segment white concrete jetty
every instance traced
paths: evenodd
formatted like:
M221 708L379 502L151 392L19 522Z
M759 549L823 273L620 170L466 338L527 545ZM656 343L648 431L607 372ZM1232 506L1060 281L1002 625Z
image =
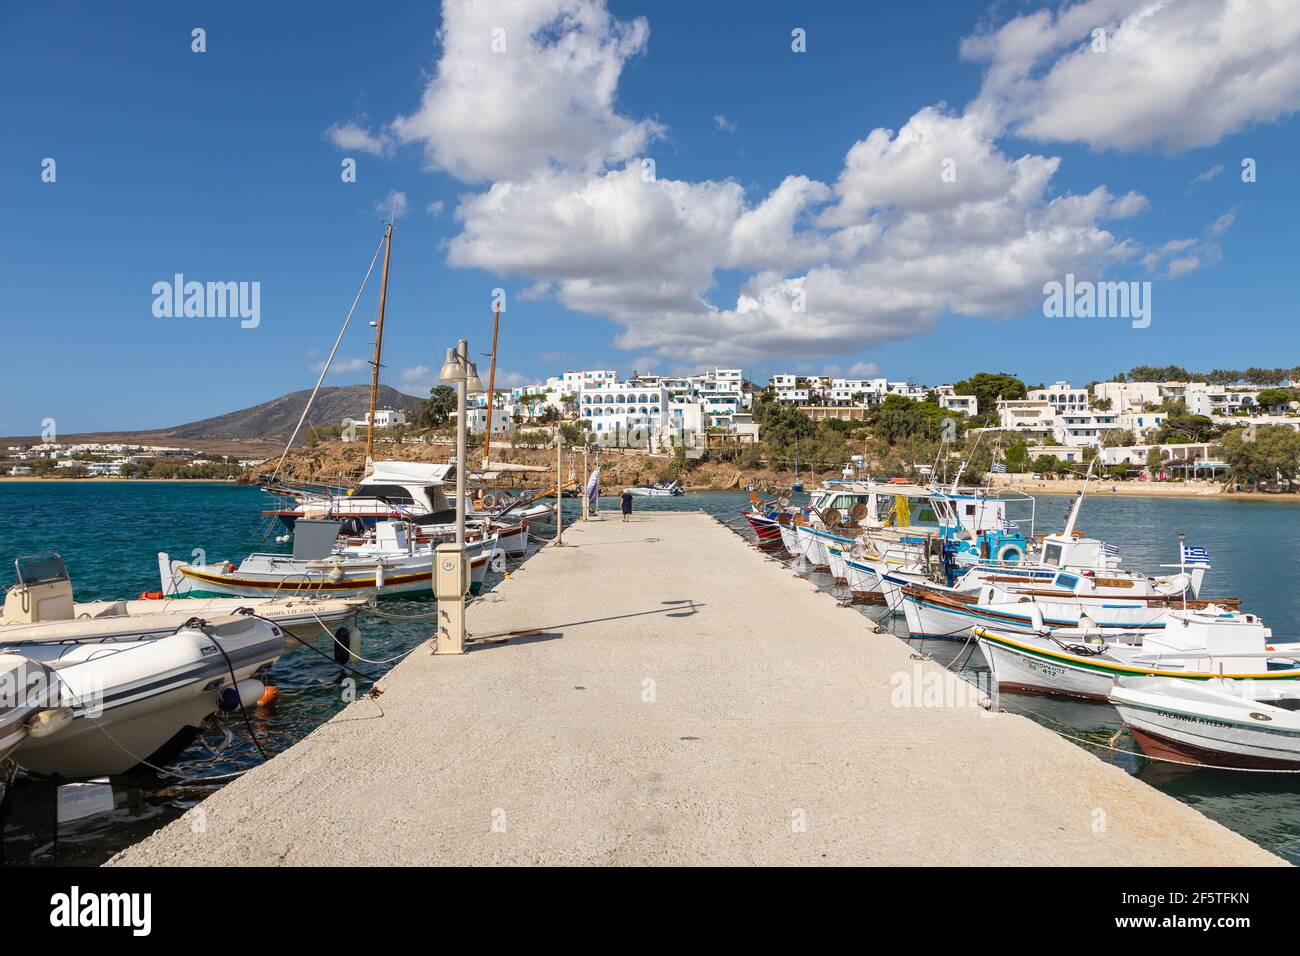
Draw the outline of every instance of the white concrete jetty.
M968 686L893 636L872 633L872 623L761 553L707 515L648 511L624 525L614 516L565 529L566 548L546 548L469 611L473 638L521 634L456 657L435 657L423 646L383 679L381 699L357 701L295 746L216 793L191 812L110 861L117 865L356 864L1091 864L1133 866L1278 864L1278 857L1023 717L988 713L971 701Z

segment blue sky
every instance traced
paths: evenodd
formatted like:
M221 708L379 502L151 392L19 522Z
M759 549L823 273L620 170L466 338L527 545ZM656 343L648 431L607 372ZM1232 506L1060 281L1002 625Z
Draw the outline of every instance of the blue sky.
M35 434L52 417L62 432L165 426L232 410L311 386L378 241L391 192L406 197L396 230L385 340L387 383L423 395L444 347L465 335L476 352L488 348L491 289L508 290L499 366L508 385L574 367L680 370L737 363L762 382L771 372L832 370L938 383L986 369L1081 383L1142 363L1211 368L1296 364L1297 118L1300 63L1294 5L1280 5L1265 30L1228 31L1222 2L1195 0L1194 23L1144 24L1122 0L1097 0L1042 12L1029 3L787 4L539 0L531 19L503 6L413 3L383 5L134 3L127 15L100 4L15 2L0 7L1 155L0 299L9 358L0 412L0 434ZM1152 322L1043 318L1041 285L1062 273L1152 283ZM179 272L194 280L260 282L261 324L248 330L231 318L156 318L151 287ZM327 384L362 382L378 287L371 282ZM953 154L961 191L940 192L933 162ZM1092 23L1107 28L1113 49L1084 60ZM654 158L655 181L634 184L641 157ZM506 51L487 51L496 22L505 23ZM1232 77L1267 67L1266 80L1232 87ZM342 158L357 160L357 182L341 182ZM206 29L207 52L191 52L192 28ZM1242 158L1256 160L1257 182L1241 182ZM804 287L807 312L790 311L788 297ZM794 27L806 30L806 53L791 51ZM56 160L57 181L41 182L44 158Z

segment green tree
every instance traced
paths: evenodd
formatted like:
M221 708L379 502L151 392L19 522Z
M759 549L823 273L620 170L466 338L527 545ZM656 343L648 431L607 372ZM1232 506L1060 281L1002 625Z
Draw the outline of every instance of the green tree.
M422 403L418 419L421 427L426 428L436 428L449 420L457 405L456 391L452 386L438 385L431 388L430 397Z
M1028 454L1028 445L1023 441L1017 441L1005 450L1005 462L1008 472L1023 473L1030 470L1030 460Z
M1145 465L1149 476L1153 478L1163 469L1166 457L1163 449L1157 445L1149 448L1146 455Z
M1274 388L1261 390L1256 397L1257 404L1265 409L1284 408L1297 399L1296 395L1290 389Z
M1229 429L1221 439L1222 456L1239 480L1252 484L1274 485L1279 475L1286 482L1293 482L1300 467L1300 433L1284 425Z
M889 395L873 410L870 418L874 433L882 437L893 446L903 440L922 433L926 425L925 415L919 404L901 396Z
M1209 417L1197 415L1170 415L1165 420L1156 435L1155 441L1159 444L1179 443L1197 443L1209 441L1215 436L1217 429L1215 423Z
M1027 391L1024 382L1017 377L1004 373L980 372L968 379L957 382L954 388L957 395L976 395L978 406L977 411L981 420L988 421L996 416L996 404L998 397L1010 400L1025 398Z

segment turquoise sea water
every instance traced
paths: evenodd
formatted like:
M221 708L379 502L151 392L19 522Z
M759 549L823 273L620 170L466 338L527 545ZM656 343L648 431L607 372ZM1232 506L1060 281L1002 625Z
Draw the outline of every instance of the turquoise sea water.
M13 583L12 559L23 554L58 551L68 564L78 600L131 597L158 588L157 551L188 559L201 547L209 560L238 560L252 550L286 550L288 546L261 540L267 525L259 513L273 503L258 489L233 485L126 482L101 483L5 482L0 483L0 527L4 527L0 584ZM1126 566L1148 570L1176 561L1177 533L1185 532L1189 544L1210 548L1213 562L1203 593L1241 597L1245 608L1261 615L1279 637L1300 637L1300 556L1295 543L1300 524L1300 507L1289 503L1110 498L1099 496L1086 501L1079 527L1121 547ZM54 788L47 783L21 780L12 788L3 823L4 861L9 864L97 864L183 812L220 784L184 784L139 774L112 780L116 809L75 822L54 825ZM1300 777L1180 769L1097 749L1098 758L1113 762L1292 861L1300 862ZM271 674L282 695L277 715L255 720L272 754L288 747L343 707L348 674L328 660L302 649L283 657ZM1003 694L999 704L1073 736L1104 743L1126 750L1136 749L1110 706ZM431 601L384 601L385 617L368 614L361 621L364 657L380 661L402 654L430 636L430 620L394 621L393 614L419 615L431 610ZM734 493L700 493L669 499L636 499L637 509L703 510L715 515L752 541L747 524L739 516L748 496ZM259 754L237 728L232 746L216 758L195 744L171 769L200 778L256 765ZM952 642L930 641L921 649L978 681L987 673L979 654ZM1039 531L1060 528L1069 498L1042 496L1036 509ZM360 664L359 692L392 665ZM871 633L880 609L864 608L863 640L895 639ZM830 576L810 574L811 580L830 591ZM573 516L578 503L566 501L566 513ZM616 510L617 501L609 498L601 507Z

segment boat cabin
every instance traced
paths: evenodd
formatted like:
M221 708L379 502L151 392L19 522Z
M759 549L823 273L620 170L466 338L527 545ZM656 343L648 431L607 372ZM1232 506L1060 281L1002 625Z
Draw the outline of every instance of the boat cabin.
M1118 554L1107 550L1103 541L1093 538L1068 536L1063 534L1050 534L1043 539L1040 554L1040 565L1049 568L1076 568L1105 570L1116 569L1120 563Z

